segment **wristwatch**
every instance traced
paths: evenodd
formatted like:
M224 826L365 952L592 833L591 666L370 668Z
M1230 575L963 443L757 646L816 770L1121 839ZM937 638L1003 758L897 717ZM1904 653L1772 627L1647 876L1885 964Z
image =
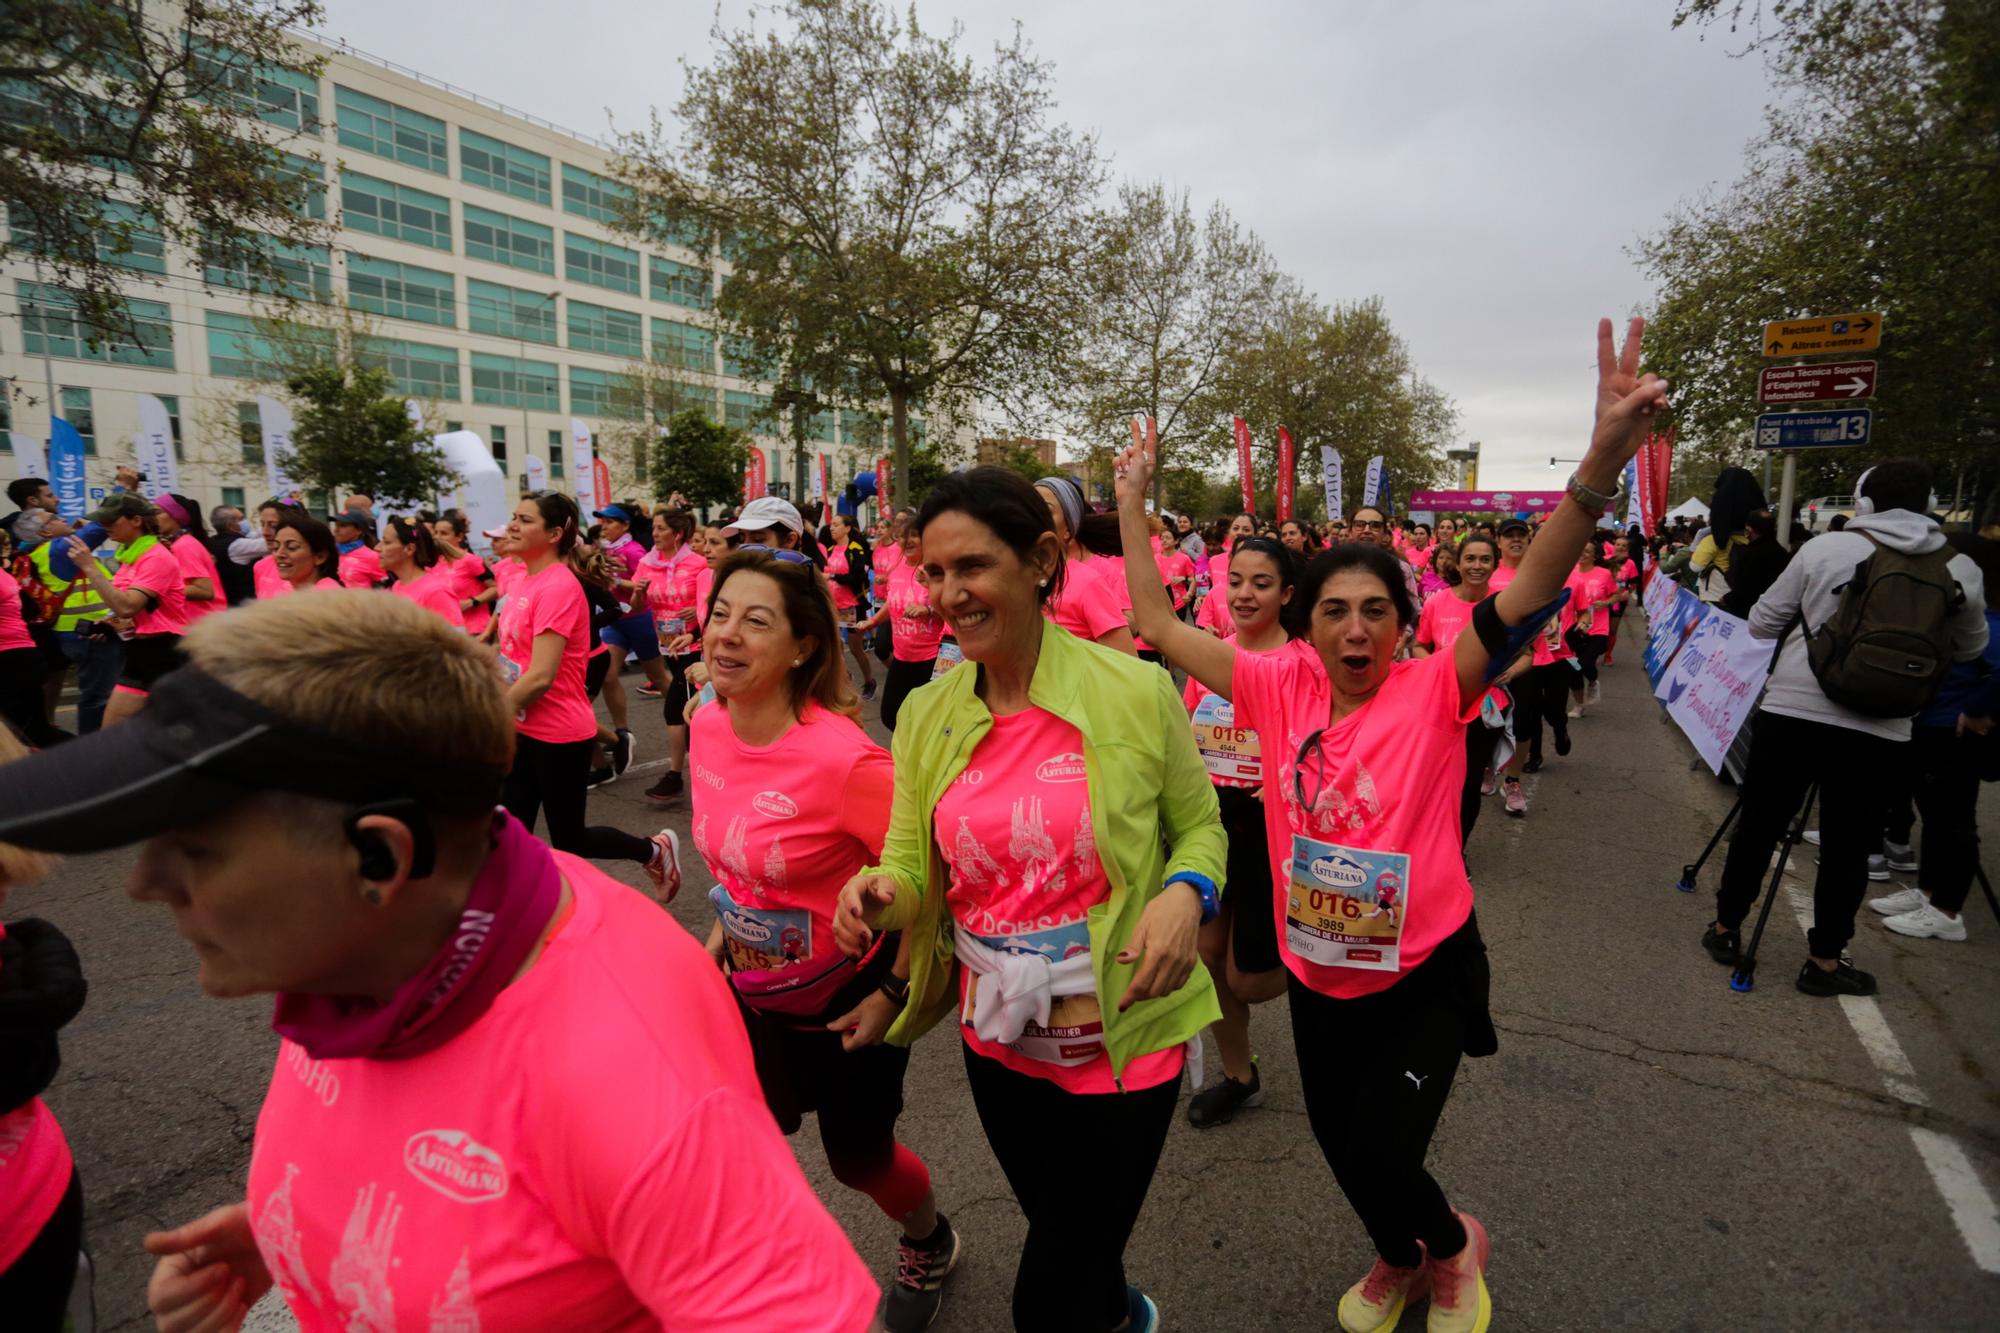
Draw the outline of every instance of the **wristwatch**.
M1165 884L1186 883L1198 893L1201 909L1200 924L1205 925L1215 919L1220 910L1219 891L1211 879L1194 871L1180 871L1168 878Z
M892 971L885 974L878 987L881 993L899 1005L907 1005L910 986L910 979L896 976Z
M1576 472L1571 472L1565 488L1569 497L1594 518L1600 517L1625 496L1622 488L1609 494L1597 491L1584 484Z

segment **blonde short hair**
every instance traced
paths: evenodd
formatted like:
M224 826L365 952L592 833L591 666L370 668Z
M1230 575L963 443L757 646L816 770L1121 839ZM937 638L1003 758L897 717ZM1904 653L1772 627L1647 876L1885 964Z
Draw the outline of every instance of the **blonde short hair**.
M435 763L483 764L505 769L511 765L515 734L494 652L407 598L377 590L309 590L282 598L247 603L222 614L205 617L189 628L181 644L192 665L252 700L307 726L353 741Z

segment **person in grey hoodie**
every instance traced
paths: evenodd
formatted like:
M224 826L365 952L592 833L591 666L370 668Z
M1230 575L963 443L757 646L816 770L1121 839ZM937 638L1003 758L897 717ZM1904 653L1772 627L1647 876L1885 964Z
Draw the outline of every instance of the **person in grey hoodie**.
M1913 721L1864 715L1828 700L1808 664L1806 627L1824 626L1855 568L1881 545L1912 555L1942 549L1946 539L1930 514L1931 473L1926 465L1912 460L1891 460L1866 472L1858 485L1857 515L1843 530L1808 541L1749 612L1752 636L1782 640L1762 703L1753 719L1752 743L1738 823L1718 888L1716 920L1704 931L1703 946L1719 963L1738 962L1740 926L1758 895L1774 849L1811 785L1818 782L1822 839L1815 888L1815 917L1797 989L1818 996L1874 994L1877 981L1844 956L1867 883L1868 856L1879 844L1887 815L1888 774L1904 761ZM1988 641L1983 583L1978 565L1960 554L1947 565L1962 594L1951 610L1951 655L1956 662L1978 658ZM1786 633L1802 615L1803 628Z

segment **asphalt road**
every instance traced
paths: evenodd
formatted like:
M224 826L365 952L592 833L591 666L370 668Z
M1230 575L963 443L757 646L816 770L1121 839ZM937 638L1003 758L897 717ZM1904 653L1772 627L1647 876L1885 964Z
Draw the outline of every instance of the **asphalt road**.
M1975 891L1968 944L1901 940L1864 908L1853 955L1884 983L1877 1004L1808 999L1789 984L1804 948L1789 902L1774 912L1759 989L1739 996L1697 945L1717 867L1692 897L1673 884L1732 801L1646 695L1635 646L1606 675L1604 702L1576 727L1577 750L1529 781L1530 815L1512 821L1490 800L1469 853L1492 969L1500 1054L1464 1065L1430 1160L1454 1200L1489 1226L1498 1329L1993 1329L2000 1321L2000 1004L2000 925ZM89 1007L65 1035L65 1068L49 1095L84 1170L102 1328L145 1328L143 1233L240 1197L254 1120L275 1051L266 1001L216 1002L199 995L193 957L160 911L124 899L129 852L71 860L45 882L17 891L8 913L52 918L74 939L92 984ZM1127 1256L1129 1277L1155 1295L1170 1330L1332 1329L1338 1294L1367 1268L1372 1254L1306 1129L1282 1000L1253 1017L1268 1101L1227 1127L1199 1132L1177 1122ZM1023 1222L978 1128L949 1033L921 1042L909 1068L903 1137L926 1161L967 1246L937 1330L1002 1330ZM895 1229L866 1200L831 1181L810 1128L794 1141L806 1170L879 1274L891 1269ZM637 772L591 798L591 819L649 833L659 824L640 796L652 775ZM708 927L705 868L692 863L673 915L698 934ZM1989 792L1983 828L2000 846L2000 802ZM255 1326L288 1326L260 1310Z

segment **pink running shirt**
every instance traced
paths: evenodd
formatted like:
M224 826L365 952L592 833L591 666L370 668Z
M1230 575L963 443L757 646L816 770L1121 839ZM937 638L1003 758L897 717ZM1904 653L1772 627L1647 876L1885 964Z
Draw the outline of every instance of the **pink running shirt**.
M683 634L695 635L695 643L686 652L699 651L700 626L695 610L699 574L706 570L706 561L684 544L669 557L661 557L656 547L641 562L637 578L645 580L647 604L654 619L657 637L663 652L671 640Z
M992 948L1045 954L1054 963L1090 948L1086 913L1110 896L1110 884L1098 854L1079 730L1044 709L1031 707L1017 714L994 717L992 729L975 745L964 771L951 783L934 809L934 837L951 868L946 903L957 924ZM1051 1016L1050 1027L1083 1026L1096 1038L1094 1056L1080 1064L1063 1064L978 1038L969 1025L961 1022L962 1037L972 1050L1017 1071L1053 1081L1072 1093L1111 1093L1118 1090L1103 1043L1098 999L1094 994L1066 998ZM1180 1044L1130 1061L1123 1079L1127 1090L1149 1088L1179 1077L1185 1050ZM1038 1034L1031 1024L1021 1043L1036 1046ZM972 974L961 968L961 999Z
M118 590L138 589L153 595L156 601L152 610L140 610L134 617L134 633L140 637L184 633L189 623L181 564L158 538L141 537L134 545L145 543L145 549L130 563L122 563L111 580Z
M1198 609L1195 624L1200 628L1211 629L1223 636L1233 633L1233 618L1228 608L1228 591L1226 581L1212 588L1204 597Z
M459 600L452 594L447 574L439 567L434 567L410 581L396 580L392 585L392 592L414 602L437 615L455 628L464 629L466 624L464 616L459 607Z
M518 1333L554 1327L629 1332L660 1330L867 1329L879 1297L870 1275L808 1184L766 1110L735 1003L699 944L653 903L577 858L556 854L575 906L537 960L469 1028L436 1050L408 1058L312 1060L295 1044L283 1042L256 1131L247 1198L259 1252L305 1333L381 1330Z
M1610 611L1606 606L1589 610L1591 603L1615 595L1618 590L1617 580L1611 570L1601 564L1586 571L1573 569L1564 586L1572 590L1572 601L1579 623L1588 615L1588 627L1581 631L1588 635L1608 635L1610 626Z
M1272 908L1283 960L1290 971L1312 990L1340 999L1378 992L1418 965L1468 918L1474 902L1460 844L1458 795L1465 773L1465 724L1477 710L1461 710L1453 653L1397 662L1371 701L1330 729L1331 688L1319 656L1306 642L1296 641L1283 651L1263 655L1238 653L1231 687L1238 721L1260 732L1265 756L1265 816L1270 847ZM1406 854L1410 859L1398 971L1321 965L1297 956L1287 940L1288 865L1294 833L1354 848ZM1306 805L1301 805L1295 784L1301 745L1324 728L1316 758L1309 757L1303 782Z
M485 562L475 554L467 552L455 559L440 558L433 571L443 575L455 602L461 604L478 596L487 586L481 576L486 570ZM492 616L491 603L479 603L469 612L460 612L467 632L476 635L483 633Z
M555 682L517 718L521 735L556 744L592 738L597 730L594 711L584 689L587 660L597 641L590 629L589 603L575 574L560 559L533 575L522 571L510 588L499 634L503 673L509 685L531 666L534 638L545 632L555 632L565 640Z
M690 723L693 842L718 882L709 892L736 969L753 973L807 965L817 973L841 958L832 936L832 911L837 895L850 878L878 858L888 824L894 786L891 757L852 720L815 705L770 746L752 746L737 738L725 706L699 709Z
M1419 616L1414 643L1438 653L1450 653L1459 635L1470 625L1473 610L1478 603L1464 600L1448 589L1432 596L1425 601Z
M1169 585L1174 608L1177 612L1184 608L1190 596L1190 581L1195 573L1194 561L1176 548L1169 554L1159 554L1156 550L1155 559L1163 582Z
M74 1168L72 1154L63 1131L46 1104L38 1096L12 1111L0 1115L0 1273L4 1273L30 1246L61 1204Z
M343 586L353 588L369 588L378 585L385 576L377 550L363 545L339 557L339 580Z
M1066 560L1061 591L1043 604L1043 615L1078 637L1093 641L1126 625L1120 606L1119 590L1111 589L1107 563L1102 557L1086 561Z
M1489 579L1488 586L1489 593L1496 593L1510 584L1513 580L1517 572L1516 568L1498 563Z
M0 567L0 652L37 646L25 622L20 584L4 567Z
M260 598L281 595L286 582L275 568L275 556L267 555L255 561L252 567L254 594Z
M834 545L827 547L825 573L836 610L844 612L853 610L858 604L857 596L851 589L836 581L836 577L851 574L851 549Z
M885 600L892 636L892 659L907 662L928 662L937 657L945 626L940 615L930 608L928 589L914 566L904 563L896 566L887 578Z
M208 579L213 594L212 599L204 602L185 599L186 615L189 624L217 612L227 610L228 606L212 555L201 542L190 534L184 533L176 536L169 548L182 572L184 596L186 582L198 579Z
M1211 784L1219 788L1229 787L1251 789L1262 786L1262 754L1256 731L1236 726L1234 707L1190 675L1183 690L1183 703L1189 710L1198 749L1209 772ZM1235 633L1225 637L1224 642L1244 652Z

